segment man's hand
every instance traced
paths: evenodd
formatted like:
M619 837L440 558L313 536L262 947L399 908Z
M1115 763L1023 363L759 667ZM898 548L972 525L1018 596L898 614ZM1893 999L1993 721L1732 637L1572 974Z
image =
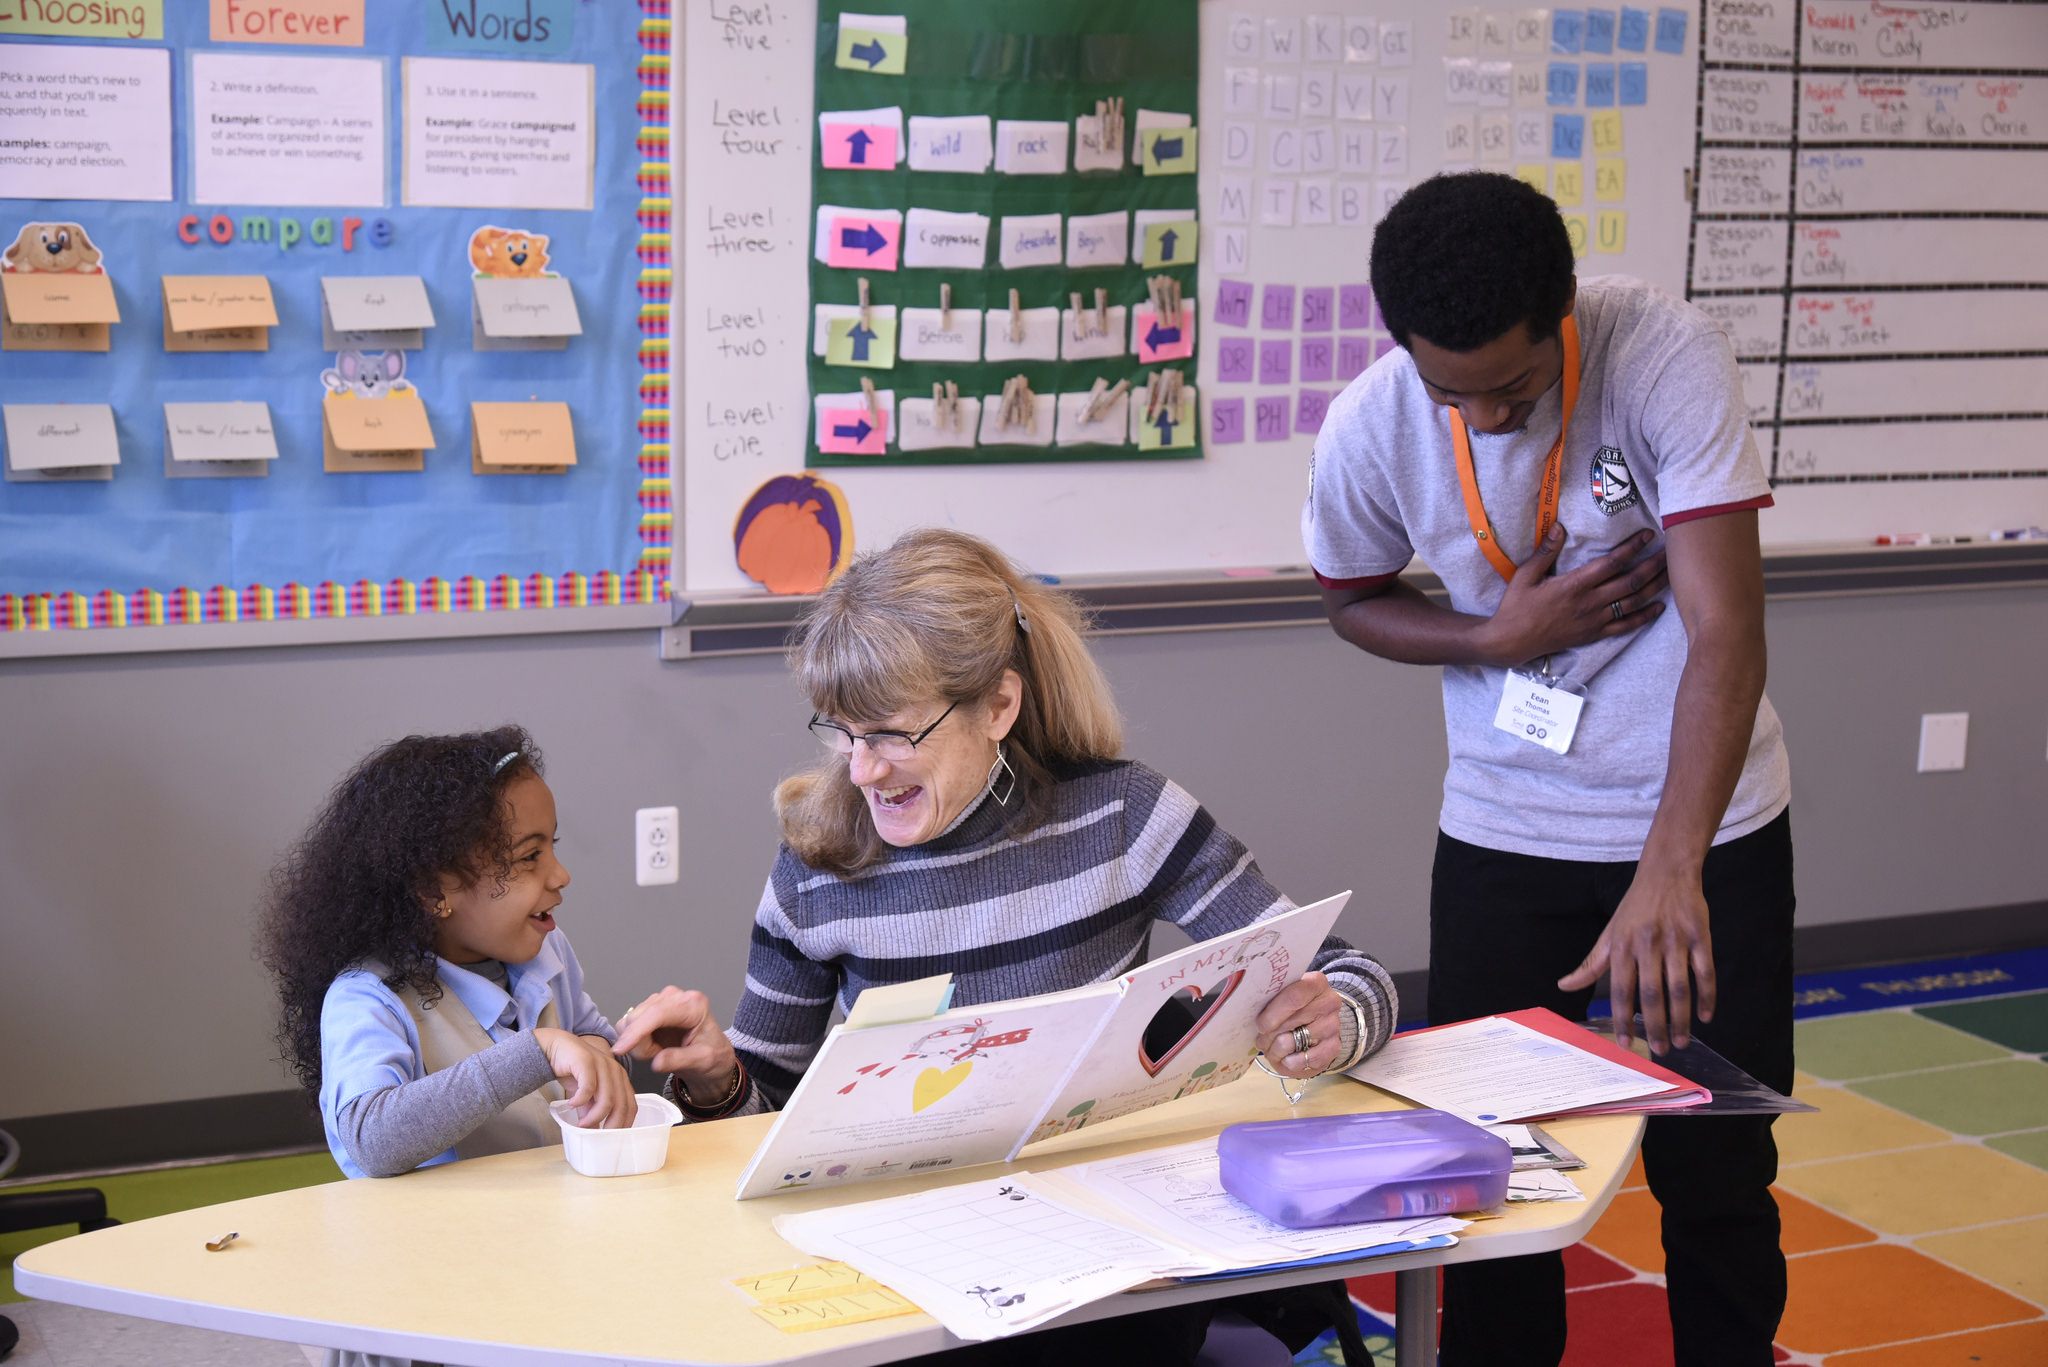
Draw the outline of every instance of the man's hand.
M1667 584L1664 552L1635 560L1655 535L1646 529L1606 554L1571 571L1554 574L1556 562L1568 539L1565 527L1557 522L1532 556L1518 568L1485 631L1487 652L1496 664L1509 666L1639 629L1658 619L1665 607L1661 599Z
M1576 970L1559 981L1561 991L1579 991L1592 986L1604 971L1611 974L1610 1004L1617 1041L1627 1045L1638 1000L1652 1052L1660 1054L1689 1044L1692 1020L1711 1021L1715 1009L1716 985L1707 906L1698 876L1660 876L1639 866L1638 875L1591 952Z
M1340 1015L1346 1008L1341 997L1322 973L1311 971L1276 994L1257 1017L1258 1046L1276 1072L1299 1079L1315 1077L1337 1060L1341 1046L1339 1034ZM1305 1051L1297 1050L1291 1032L1298 1026L1306 1026L1311 1046Z
M647 1061L657 1070L678 1075L688 1097L705 1105L716 1102L730 1086L738 1064L735 1051L710 1012L708 1000L701 992L668 986L631 1008L620 1021L619 1036L613 1052L622 1057L629 1054Z
M638 1104L628 1072L609 1052L609 1042L597 1036L579 1036L553 1027L538 1027L532 1032L536 1043L543 1049L557 1078L564 1083L568 1102L577 1109L576 1123L583 1128L630 1128L637 1118Z

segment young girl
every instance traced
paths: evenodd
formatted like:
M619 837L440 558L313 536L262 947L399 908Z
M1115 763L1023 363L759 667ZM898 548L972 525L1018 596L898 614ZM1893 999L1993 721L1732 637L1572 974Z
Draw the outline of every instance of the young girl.
M330 1150L348 1177L392 1176L420 1166L560 1142L547 1104L568 1094L585 1126L629 1127L638 1107L627 1074L610 1052L617 1033L584 992L579 963L552 916L571 877L555 855L556 809L532 742L522 729L510 726L471 735L405 738L376 751L340 782L298 848L274 871L261 925L261 958L279 981L283 1055L318 1102Z

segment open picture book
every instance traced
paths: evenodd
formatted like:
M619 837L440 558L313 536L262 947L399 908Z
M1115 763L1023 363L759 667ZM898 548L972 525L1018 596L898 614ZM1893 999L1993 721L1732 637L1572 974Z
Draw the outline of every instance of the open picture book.
M737 1199L1007 1161L1028 1144L1234 1081L1250 1069L1257 1054L1255 1018L1273 996L1305 973L1351 894L1347 892L1166 955L1107 982L1038 997L949 1009L950 975L865 991L843 1024L833 1028L740 1179Z

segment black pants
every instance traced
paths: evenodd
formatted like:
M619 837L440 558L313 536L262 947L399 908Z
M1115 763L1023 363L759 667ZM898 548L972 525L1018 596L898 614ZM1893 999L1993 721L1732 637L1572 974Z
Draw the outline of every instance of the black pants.
M1648 1182L1660 1205L1670 1314L1678 1367L1766 1367L1787 1294L1777 1207L1768 1189L1776 1177L1777 1152L1767 1117L1651 1118L1642 1147ZM1542 1005L1572 1020L1584 1020L1593 992L1564 993L1555 984L1583 961L1631 884L1636 864L1564 861L1489 850L1440 834L1433 871L1428 1019L1434 1025ZM1788 814L1710 851L1703 870L1717 982L1717 1014L1694 1031L1699 1039L1760 1080L1788 1094L1792 1083L1792 852ZM1441 1367L1556 1367L1566 1342L1563 1259L1556 1252L1445 1268Z

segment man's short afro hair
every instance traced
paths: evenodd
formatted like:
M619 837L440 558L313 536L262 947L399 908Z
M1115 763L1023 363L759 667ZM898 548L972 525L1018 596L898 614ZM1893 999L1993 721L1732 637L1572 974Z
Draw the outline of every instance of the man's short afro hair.
M1554 336L1569 307L1574 288L1575 256L1562 216L1548 195L1506 174L1476 171L1435 176L1414 186L1399 199L1374 231L1370 262L1372 290L1390 333L1405 349L1416 336L1453 353L1474 350L1526 322L1534 342Z

